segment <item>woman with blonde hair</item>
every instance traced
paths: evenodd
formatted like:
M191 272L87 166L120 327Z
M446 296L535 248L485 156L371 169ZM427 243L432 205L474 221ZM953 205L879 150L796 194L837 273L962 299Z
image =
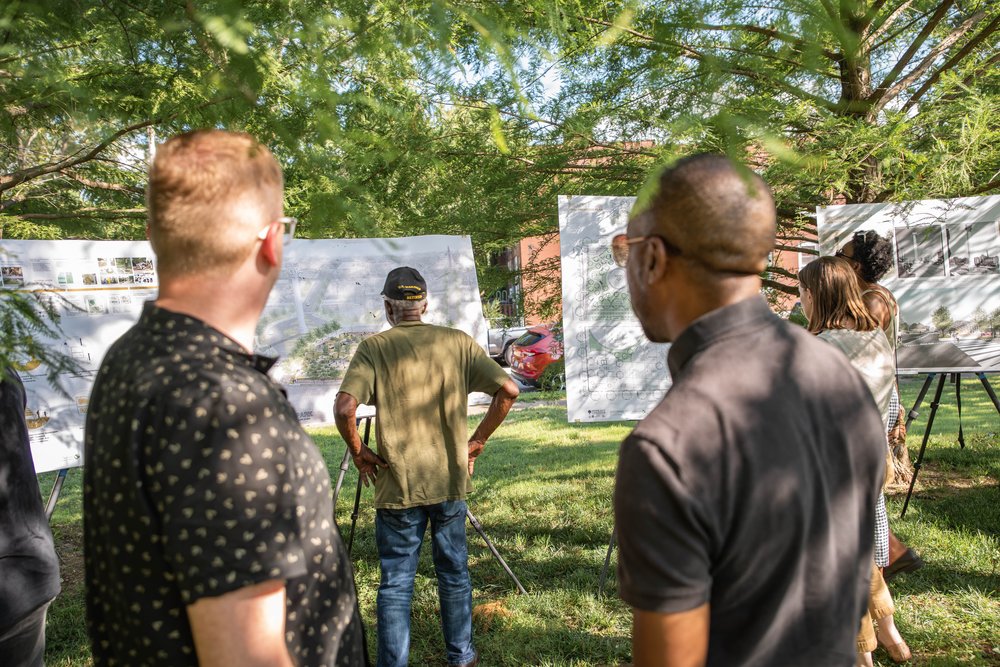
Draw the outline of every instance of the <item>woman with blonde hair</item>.
M862 298L858 279L850 263L835 257L821 257L805 266L799 273L800 292L803 311L809 321L808 330L841 349L865 380L883 415L883 421L888 425L890 400L894 385L895 367L893 351L878 321L870 314ZM872 652L878 644L883 646L893 661L904 662L911 657L911 652L894 624L894 604L880 570L888 564L888 524L883 493L879 495L876 507L875 551L867 617L863 619L858 638L859 665L872 665ZM889 457L888 442L885 451Z
M872 229L855 232L850 240L835 255L846 260L858 277L863 301L870 314L875 318L886 335L893 350L897 349L899 334L899 306L892 292L877 282L893 267L893 247L890 235L884 238ZM906 433L904 412L901 408L897 386L893 391L888 428L890 432L890 445L894 454L894 473L897 481L908 481L911 471L905 444ZM920 556L896 537L890 529L889 534L889 564L883 574L887 582L896 575L917 570L924 564Z

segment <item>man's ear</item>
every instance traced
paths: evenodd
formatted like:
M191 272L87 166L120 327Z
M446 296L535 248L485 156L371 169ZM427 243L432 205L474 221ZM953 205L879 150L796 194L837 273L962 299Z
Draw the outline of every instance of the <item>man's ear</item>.
M266 236L261 243L260 253L265 262L272 266L279 266L280 258L278 248L283 231L283 224L279 222L271 222Z
M646 243L642 244L645 248L641 248L641 267L645 276L646 283L650 285L660 281L667 272L670 261L670 257L661 239L653 235Z
M425 301L424 305L422 309L421 314L426 314L426 313L428 309L428 302Z

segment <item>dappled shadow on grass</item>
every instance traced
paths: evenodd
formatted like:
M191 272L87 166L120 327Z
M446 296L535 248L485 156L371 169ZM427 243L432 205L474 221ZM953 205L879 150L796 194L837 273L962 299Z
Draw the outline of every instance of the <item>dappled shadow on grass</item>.
M50 666L64 664L81 664L77 661L89 660L90 648L85 622L84 567L81 523L61 521L52 525L56 548L60 563L61 592L49 609L47 617L45 663Z
M488 618L478 613L475 624L475 640L486 665L570 665L575 658L583 664L617 665L627 663L630 649L627 608L613 593L604 598L597 598L597 583L605 548L570 550L553 538L552 553L542 551L529 539L521 549L508 543L512 535L504 534L505 526L483 526L529 594L525 596L518 595L513 583L471 527L468 532L471 576L474 588L474 606L489 605ZM440 625L437 591L429 545L424 547L419 564L412 609L412 639L410 665L442 665L446 662ZM354 552L356 570L365 572L357 582L362 598L373 600L378 583L377 559L372 521L364 517L358 522ZM375 631L373 607L365 614L373 650ZM349 528L344 526L345 538Z
M893 580L892 588L904 594L941 593L974 590L990 596L1000 595L1000 484L990 477L968 476L969 465L955 466L947 459L968 458L972 453L947 453L944 461L938 459L922 470L905 519L898 518L906 493L905 489L897 490L890 496L890 525L897 533L912 534L926 544L924 549L917 548L926 564L923 568ZM983 452L988 457L996 457L997 451Z
M538 627L516 625L512 627L503 627L477 633L476 641L483 658L483 664L517 667L528 665L569 665L575 659L583 659L589 664L619 665L628 663L631 650L630 638L626 635L610 636L598 636L587 632L566 627L545 625Z

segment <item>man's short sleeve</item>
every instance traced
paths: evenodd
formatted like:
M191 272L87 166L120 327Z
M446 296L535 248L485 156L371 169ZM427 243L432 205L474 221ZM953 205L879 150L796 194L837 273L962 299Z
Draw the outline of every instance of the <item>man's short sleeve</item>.
M468 377L468 392L482 392L493 396L509 378L506 372L492 359L486 353L473 338L468 337L468 342L471 360Z
M338 391L351 395L361 404L371 404L375 394L375 368L367 339L360 343L350 363L340 387Z
M189 407L174 403L152 407L146 433L156 434L144 444L142 479L157 519L163 555L169 565L184 603L189 605L201 598L217 596L272 579L290 579L306 574L304 539L297 515L300 496L313 490L286 446L291 440L306 437L294 420L294 413L258 387L253 401L228 392L194 401Z
M615 522L619 547L619 594L629 605L642 610L663 613L687 611L708 602L711 589L711 567L707 535L697 502L688 493L674 462L666 452L648 441L631 434L621 445L614 497Z

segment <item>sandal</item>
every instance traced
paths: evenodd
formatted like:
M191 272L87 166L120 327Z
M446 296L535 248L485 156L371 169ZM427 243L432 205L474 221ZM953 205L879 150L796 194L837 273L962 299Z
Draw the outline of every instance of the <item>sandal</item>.
M896 663L903 663L909 661L912 657L912 652L904 640L895 644L882 644L880 641L879 645L886 651L892 661Z

